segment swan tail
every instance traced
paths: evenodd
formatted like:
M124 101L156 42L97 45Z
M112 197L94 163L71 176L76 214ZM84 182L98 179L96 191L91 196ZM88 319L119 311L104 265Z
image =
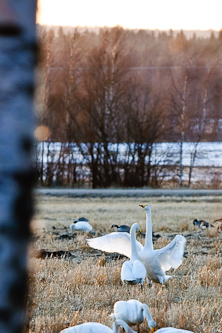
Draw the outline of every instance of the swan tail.
M114 313L110 314L109 317L113 319L115 322L116 318L116 317Z

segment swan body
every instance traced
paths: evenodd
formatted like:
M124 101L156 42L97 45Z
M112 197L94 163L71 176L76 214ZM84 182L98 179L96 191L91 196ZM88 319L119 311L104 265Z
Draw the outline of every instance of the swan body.
M70 224L70 233L74 232L73 231L73 229L80 231L92 231L92 226L88 223L90 222L85 221L81 221L77 220Z
M140 283L142 289L143 282L146 276L146 269L142 262L139 259L137 250L136 245L136 231L140 231L140 227L138 223L134 223L130 230L131 244L131 257L130 261L125 261L123 264L121 271L121 280L126 283L128 284L132 284L134 285Z
M121 226L116 225L112 225L112 227L110 228L112 228L116 227L118 232L126 232L130 233L130 227L126 225L119 225Z
M141 302L137 300L131 299L132 300L124 301L119 301L114 304L114 313L109 316L115 320L121 319L125 321L129 326L136 325L137 325L138 330L139 332L139 325L146 319L148 323L149 328L153 331L156 326L156 322L153 320L148 307L145 303L141 303Z
M128 325L127 323L122 320L119 319L114 322L113 327L112 329L100 323L90 322L82 324L67 328L61 331L60 333L119 333L119 329L121 325L124 328L125 332L132 333L137 333L131 329Z
M162 328L156 331L156 333L192 333L194 332L186 330L173 328L172 327L168 327L166 328Z
M168 245L161 249L155 250L153 249L152 236L151 207L147 204L145 205L140 205L146 212L146 233L145 244L143 248L142 244L136 241L139 260L143 263L147 271L147 275L149 279L157 283L164 284L171 276L166 276L165 272L171 268L171 267L175 269L179 267L182 262L184 250L186 239L181 235L177 235ZM110 252L117 252L125 255L130 258L131 257L130 240L130 236L126 233L117 233L113 233L92 239L87 240L89 246L103 251Z

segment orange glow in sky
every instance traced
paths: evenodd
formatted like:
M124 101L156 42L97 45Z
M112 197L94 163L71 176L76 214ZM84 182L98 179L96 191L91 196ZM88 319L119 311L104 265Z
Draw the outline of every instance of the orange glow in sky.
M209 30L207 29L220 30L222 27L222 20L221 16L222 8L222 0L39 0L38 3L39 8L37 16L37 22L41 24L55 25L80 26L113 26L120 25L126 28L135 29L135 28L168 30L171 29L175 30L179 29L190 30Z

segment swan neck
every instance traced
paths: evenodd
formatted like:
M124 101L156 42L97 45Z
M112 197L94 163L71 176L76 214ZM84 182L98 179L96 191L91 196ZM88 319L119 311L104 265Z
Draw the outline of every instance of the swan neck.
M119 329L121 325L122 326L126 333L127 332L132 332L127 323L124 321L120 319L116 320L116 321L113 326L113 333L119 333Z
M74 231L72 230L75 229L74 224L71 224L70 227L70 232Z
M137 260L139 259L136 245L136 226L132 226L131 229L130 235L131 243L131 256L130 258L132 261Z
M144 312L144 317L147 318L147 321L152 320L153 320L148 307L146 304L142 304L141 309L140 310Z
M150 209L147 213L146 211L146 235L145 244L145 248L153 249L152 236L152 228L151 215L151 211Z

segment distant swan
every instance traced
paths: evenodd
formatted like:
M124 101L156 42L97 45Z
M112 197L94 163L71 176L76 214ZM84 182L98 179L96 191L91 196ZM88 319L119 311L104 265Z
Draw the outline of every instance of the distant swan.
M61 331L60 333L119 333L120 331L120 326L122 326L124 328L125 332L132 333L137 333L130 328L127 323L122 320L118 319L113 325L113 327L112 329L100 323L90 322L82 324L67 328Z
M89 223L89 222L81 220L78 220L74 221L74 222L70 224L69 229L70 227L70 233L74 232L73 231L74 228L74 230L83 231L92 231L92 227Z
M197 226L203 230L207 228L209 228L213 226L214 225L212 225L208 222L204 220L199 220L195 219L193 222L194 225Z
M119 301L114 304L114 313L109 316L115 320L120 319L124 320L127 324L131 326L133 325L137 325L137 329L139 333L139 325L146 319L148 323L149 328L154 332L154 328L156 327L156 322L153 320L148 307L145 303L141 303L141 302L137 300L131 299L132 300L124 301Z
M115 224L110 228L112 228L116 227L118 232L126 232L130 233L130 227L126 225L121 225L119 226Z
M140 283L142 289L144 278L145 280L146 274L146 269L142 262L139 259L137 250L136 245L136 231L140 231L140 227L138 223L134 223L131 228L130 232L131 242L131 257L130 261L125 261L122 266L121 273L121 280L126 283L128 284L132 284L134 285Z
M137 246L138 254L140 260L144 265L146 267L148 278L154 282L162 284L166 282L171 276L164 275L166 274L164 273L172 267L175 269L179 267L182 262L184 250L186 239L181 235L177 235L168 245L161 249L155 250L153 249L152 236L151 207L148 204L144 205L139 205L144 208L146 212L146 235L145 244L144 248L140 242L136 242ZM131 254L130 241L130 236L126 233L113 233L92 239L88 239L87 241L90 247L104 251L109 252L117 252L125 255L130 258Z

